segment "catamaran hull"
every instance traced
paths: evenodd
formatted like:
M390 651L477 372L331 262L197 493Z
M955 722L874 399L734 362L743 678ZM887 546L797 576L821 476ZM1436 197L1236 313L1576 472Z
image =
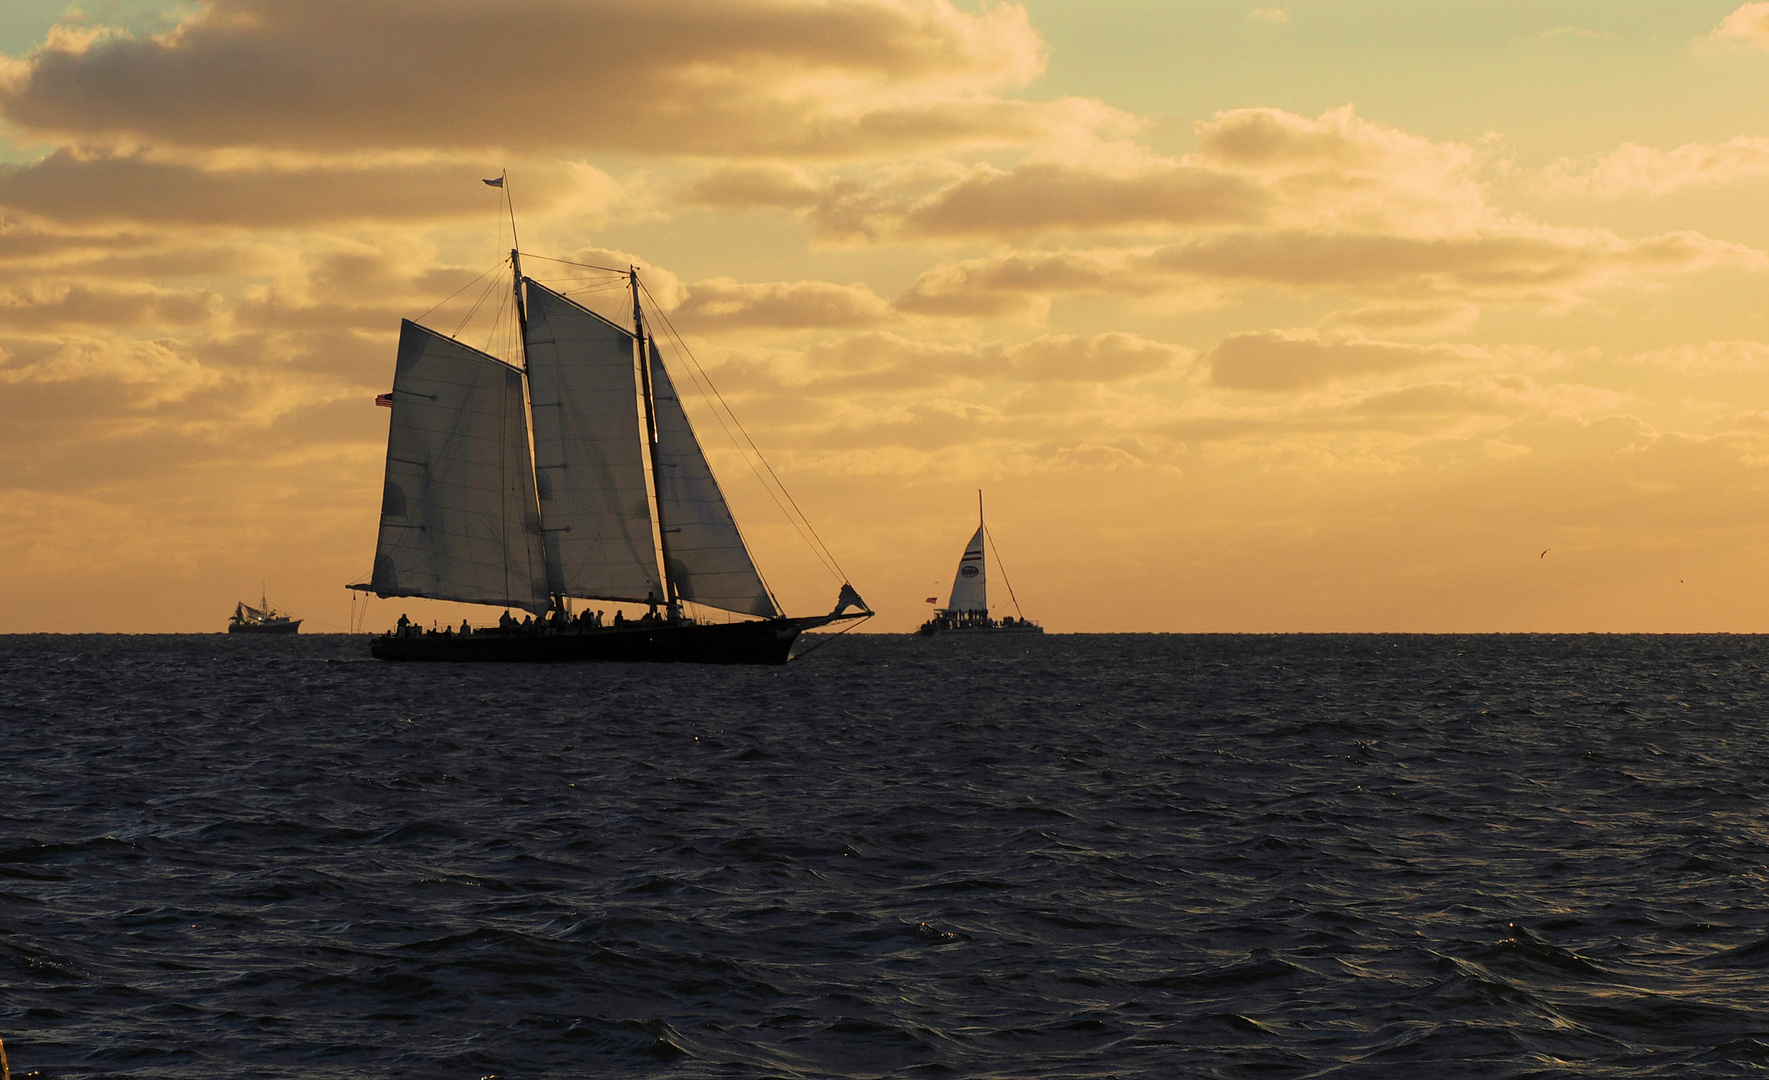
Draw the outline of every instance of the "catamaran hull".
M533 635L492 633L463 635L384 636L372 643L371 652L376 659L395 661L527 663L595 662L733 664L778 666L786 663L799 633L833 621L827 616L730 623L595 629L579 633Z
M1006 635L1041 635L1045 632L1042 626L984 627L951 627L943 628L925 625L916 632L921 636L983 636Z

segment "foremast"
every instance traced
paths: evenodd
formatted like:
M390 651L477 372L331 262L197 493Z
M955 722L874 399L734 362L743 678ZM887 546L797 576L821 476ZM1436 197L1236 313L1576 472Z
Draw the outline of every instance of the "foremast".
M665 499L661 479L660 448L649 354L636 267L629 266L628 274L632 300L634 339L641 379L641 397L644 411L653 498L656 508L656 524L662 564L662 577L669 621L675 623L681 616L679 594L672 570L668 525L664 516Z

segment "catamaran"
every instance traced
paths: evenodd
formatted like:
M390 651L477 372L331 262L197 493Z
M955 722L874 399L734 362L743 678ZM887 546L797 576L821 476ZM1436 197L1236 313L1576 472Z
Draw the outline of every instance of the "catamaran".
M918 633L925 636L955 633L991 633L1044 634L1042 626L1025 618L1003 568L1002 575L1017 614L996 620L989 616L985 546L994 546L984 523L982 491L979 491L979 526L962 554L955 576L948 604L920 627ZM1001 569L998 552L996 564Z
M371 644L379 659L430 661L612 661L784 664L803 631L873 615L846 580L831 613L788 618L754 563L648 328L637 270L624 271L632 302L629 328L522 274L521 251L512 248L510 260L522 363L513 364L411 320L402 321L392 391L376 399L392 410L379 531L370 580L349 587L384 597L423 597L506 609L496 626L429 632L407 622ZM574 600L645 604L645 616L603 623L600 612L571 613ZM737 615L733 622L690 617L683 605ZM519 624L509 611L530 613Z

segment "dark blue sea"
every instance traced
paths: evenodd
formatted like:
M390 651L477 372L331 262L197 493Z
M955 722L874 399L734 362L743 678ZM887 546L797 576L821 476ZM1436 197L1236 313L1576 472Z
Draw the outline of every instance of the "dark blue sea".
M1735 636L1093 636L967 640L849 635L782 669L610 666L395 666L368 660L364 638L0 637L0 1029L15 1077L209 1078L866 1077L1725 1077L1769 1072L1769 641Z

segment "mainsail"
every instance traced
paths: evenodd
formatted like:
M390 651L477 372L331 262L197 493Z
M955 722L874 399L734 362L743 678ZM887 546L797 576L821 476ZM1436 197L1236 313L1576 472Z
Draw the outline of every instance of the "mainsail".
M767 617L780 614L748 551L653 341L648 352L657 435L656 463L659 517L669 561L670 577L680 599L724 610Z
M968 544L962 557L955 577L948 610L956 612L974 612L987 613L986 572L984 555L985 533L983 525L979 524L979 528Z
M370 588L381 596L409 596L523 608L540 614L549 607L522 372L485 353L406 320L402 325L395 375L381 523Z
M662 597L639 428L633 335L554 291L527 279L526 350L533 420L536 479L542 519L548 588L554 595L636 602Z

